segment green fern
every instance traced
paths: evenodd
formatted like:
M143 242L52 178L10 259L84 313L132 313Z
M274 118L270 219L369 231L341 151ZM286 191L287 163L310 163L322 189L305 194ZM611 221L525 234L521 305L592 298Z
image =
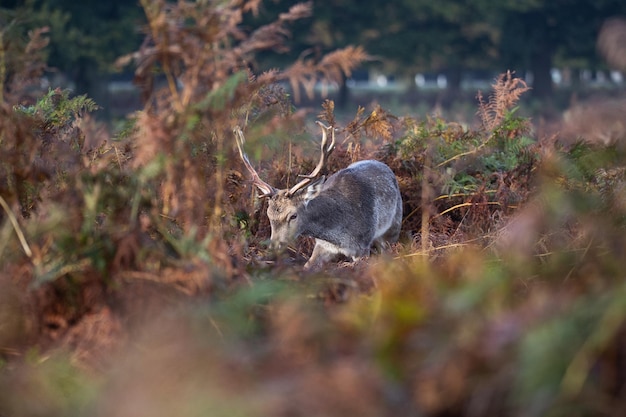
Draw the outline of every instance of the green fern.
M14 109L20 113L33 117L39 118L45 125L53 127L63 127L85 114L98 110L99 108L95 101L85 95L82 95L70 98L70 91L58 89L50 90L32 106L18 106Z
M449 122L441 118L428 118L419 122L412 119L405 120L405 135L396 142L397 152L402 159L413 159L419 163L426 161L425 155L429 152L430 169L438 173L436 177L441 185L440 191L445 195L472 195L480 189L489 192L497 189L498 184L493 183L494 174L512 172L534 163L538 157L533 148L536 142L531 136L529 120L517 115L517 108L513 108L501 114L492 130L480 129L471 129L457 123Z

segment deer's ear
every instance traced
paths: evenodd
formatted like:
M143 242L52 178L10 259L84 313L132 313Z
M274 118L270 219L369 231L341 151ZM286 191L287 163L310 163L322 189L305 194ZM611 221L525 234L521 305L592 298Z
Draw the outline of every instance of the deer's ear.
M322 189L324 183L326 179L325 176L322 176L316 180L306 187L305 191L304 200L305 205L311 200L318 196Z

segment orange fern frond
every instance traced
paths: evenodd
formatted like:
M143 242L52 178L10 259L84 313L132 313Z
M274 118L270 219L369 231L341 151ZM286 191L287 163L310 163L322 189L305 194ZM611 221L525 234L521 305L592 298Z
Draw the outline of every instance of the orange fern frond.
M300 95L300 87L304 88L305 94L309 97L313 97L314 93L314 88L317 81L317 70L315 66L311 61L298 60L281 74L281 78L288 80L292 89L295 101L299 102L301 98Z
M509 70L498 76L492 86L494 90L487 101L484 101L481 91L478 92L477 97L479 104L477 112L485 129L489 131L493 130L500 124L507 114L518 102L522 94L530 89L523 79L512 77L514 73Z
M365 108L359 105L356 114L352 121L346 126L346 130L349 135L356 138L360 137L360 132L362 121L363 113L365 112Z
M367 118L363 122L363 128L368 136L379 137L386 141L390 141L392 139L393 127L392 120L396 118L390 113L377 105Z
M282 75L284 79L288 80L293 90L294 99L297 103L300 99L300 86L304 89L306 95L311 99L314 95L314 87L319 80L323 80L336 83L342 82L344 76L349 77L354 69L358 68L363 62L371 58L362 47L347 46L348 47L334 51L324 56L320 62L315 63L310 59L299 59L290 67L284 71Z
M318 114L317 118L330 126L336 126L336 121L334 113L335 104L333 100L326 99L322 104L322 111Z
M378 105L364 118L365 109L359 105L355 118L345 127L348 134L356 139L360 138L364 134L370 137L381 138L386 141L391 140L394 128L392 122L396 117Z
M242 7L243 12L248 13L248 12L252 13L255 17L258 16L259 12L260 6L263 0L248 0L250 1L245 1Z
M339 82L341 79L341 73L342 73L349 77L354 69L358 67L363 62L370 60L371 58L362 46L348 46L346 47L327 54L318 65L323 74L332 81Z
M313 4L309 1L310 2L300 3L296 4L291 7L288 12L279 14L279 22L288 22L297 20L309 17L312 15Z

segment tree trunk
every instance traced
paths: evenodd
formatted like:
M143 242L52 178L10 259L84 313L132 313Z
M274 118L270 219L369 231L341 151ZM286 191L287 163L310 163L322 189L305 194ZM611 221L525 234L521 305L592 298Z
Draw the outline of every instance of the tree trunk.
M81 95L86 94L89 98L93 99L101 109L93 114L97 118L103 120L109 120L111 115L110 110L110 97L108 87L108 76L104 76L97 68L95 64L88 62L81 62L78 66L74 79L75 85L74 95Z
M462 70L460 66L454 66L446 71L447 82L447 86L448 94L452 96L453 95L455 96L459 94L461 90Z
M532 93L534 97L542 100L551 97L553 90L553 86L551 73L552 65L552 48L548 45L544 44L540 44L531 55L530 67L533 75Z
M344 110L347 106L349 98L349 89L347 83L347 78L345 74L342 74L342 78L339 87L337 102L337 107Z
M445 108L449 108L455 101L458 101L461 90L462 70L460 66L456 65L451 67L445 72L447 84L446 89L443 95L443 102L441 103Z

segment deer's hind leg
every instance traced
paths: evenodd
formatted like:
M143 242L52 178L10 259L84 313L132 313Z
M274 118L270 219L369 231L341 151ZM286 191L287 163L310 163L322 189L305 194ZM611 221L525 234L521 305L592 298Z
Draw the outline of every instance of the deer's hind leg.
M402 224L402 200L398 198L396 206L396 213L392 223L385 233L381 237L387 244L394 243L398 241L400 235Z
M381 254L390 248L390 246L384 235L372 241L372 245L371 249L372 249L374 253Z
M398 241L401 229L401 215L395 219L387 231L381 236L375 239L372 243L372 247L376 252L380 254L390 249L391 247L391 243L394 243Z

